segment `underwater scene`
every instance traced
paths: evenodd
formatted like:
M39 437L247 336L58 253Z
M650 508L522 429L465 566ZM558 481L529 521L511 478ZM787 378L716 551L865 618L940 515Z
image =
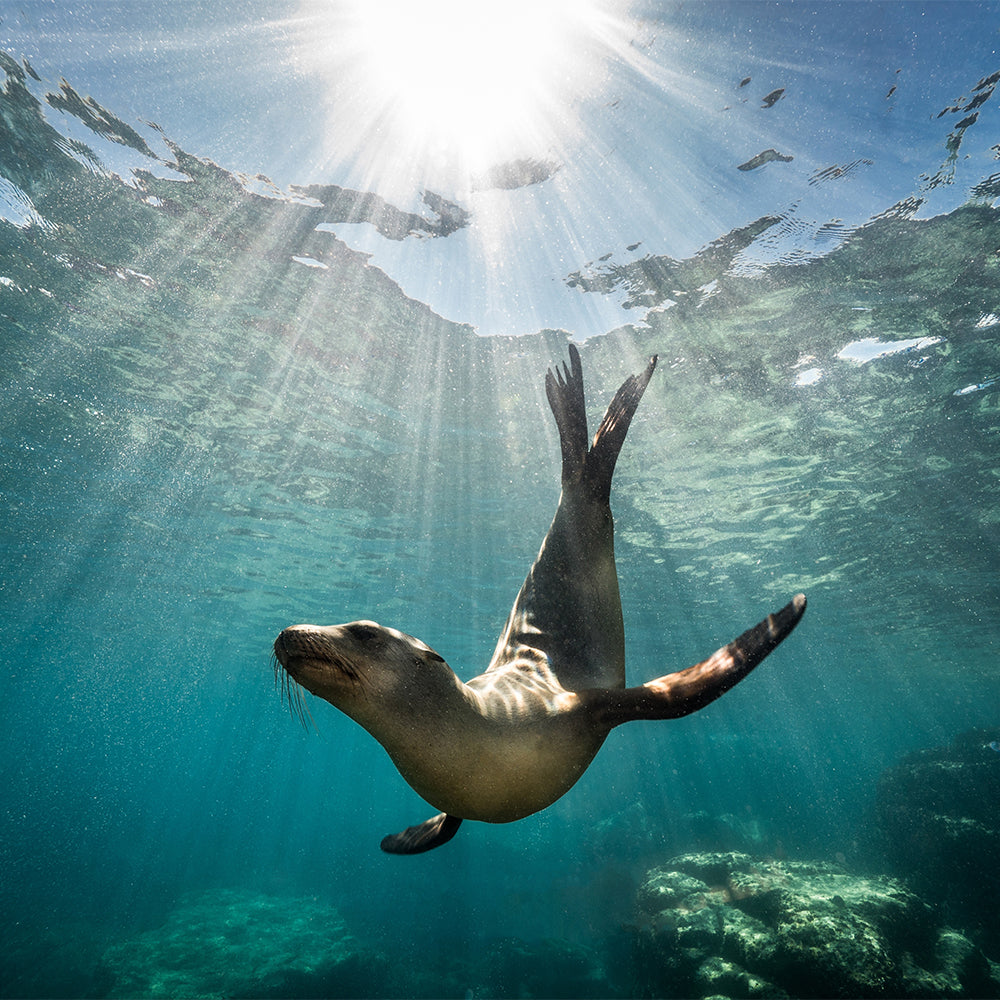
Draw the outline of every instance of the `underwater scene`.
M466 2L85 3L0 1L0 772L0 997L1000 997L1000 9L994 3ZM585 665L552 694L546 655L525 666L488 752L447 697L483 673L558 507L570 420L557 403L577 350L591 436L619 387L658 358L617 460L610 497L629 689L702 662L740 665L745 635L804 592L803 618L755 670L710 704L628 715L595 647L619 634L605 540L569 574L534 573L533 609L566 626L558 641ZM289 626L352 623L301 656L351 682L343 712L287 663ZM454 804L512 774L503 806L525 818L483 823ZM431 851L398 857L382 841L451 809ZM533 775L549 768L562 783L547 809L527 804ZM528 746L514 717L528 703L537 729L583 718ZM387 717L407 743L390 757L372 734ZM389 647L415 665L389 696ZM572 714L599 698L614 717ZM570 542L584 516L568 501Z

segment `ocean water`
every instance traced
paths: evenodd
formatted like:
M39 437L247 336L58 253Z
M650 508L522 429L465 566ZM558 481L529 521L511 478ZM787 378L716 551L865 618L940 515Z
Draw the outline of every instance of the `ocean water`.
M424 639L465 679L480 673L556 507L559 443L544 395L544 371L565 358L572 329L489 336L408 293L379 254L350 241L356 223L385 250L462 239L468 205L453 194L402 207L326 181L293 190L217 163L158 129L39 72L15 50L0 57L6 81L0 94L0 630L2 634L0 902L4 931L0 992L7 996L94 996L145 989L122 970L163 927L207 941L215 924L270 907L247 931L246 962L291 969L307 949L288 925L293 911L378 959L337 981L344 995L491 995L499 966L527 976L540 942L594 957L626 994L636 886L649 866L684 851L732 845L766 857L834 860L860 869L886 862L872 840L877 778L909 751L943 745L970 727L996 727L1000 713L1000 166L996 163L998 59L958 66L964 95L932 90L917 118L938 140L909 150L910 194L872 207L863 219L803 221L803 210L779 201L677 256L651 251L566 264L563 283L579 298L628 303L627 318L580 343L592 427L619 383L656 352L661 360L622 451L612 495L631 684L692 664L803 590L811 602L799 629L750 677L706 710L679 721L634 723L615 730L579 784L547 811L505 827L466 823L448 846L414 859L382 855L379 839L431 815L371 737L325 702L308 701L314 725L301 727L276 692L269 655L275 635L288 624L373 619ZM842 155L800 175L811 191L863 173L847 142ZM193 979L161 984L158 995L186 995L208 958L189 951Z

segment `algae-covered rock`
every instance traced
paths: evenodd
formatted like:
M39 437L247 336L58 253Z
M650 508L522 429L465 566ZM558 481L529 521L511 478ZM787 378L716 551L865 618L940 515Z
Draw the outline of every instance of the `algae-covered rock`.
M194 998L302 996L343 996L371 994L372 959L364 954L335 909L311 898L285 898L241 892L218 890L187 897L160 927L114 945L104 953L109 997L161 997Z
M942 926L934 910L894 878L857 876L828 863L763 861L734 853L683 855L649 872L637 896L641 919L636 931L642 992L656 996L803 997L947 997L996 995L1000 985L991 979L989 964L978 948L958 932Z

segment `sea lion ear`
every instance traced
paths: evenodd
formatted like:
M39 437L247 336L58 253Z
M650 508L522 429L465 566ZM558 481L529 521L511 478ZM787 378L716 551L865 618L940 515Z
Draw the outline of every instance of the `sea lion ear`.
M382 851L395 854L414 854L426 852L447 842L455 835L463 819L445 813L441 813L422 823L409 827L402 832L384 837L380 845Z
M443 663L447 666L445 659L433 649L420 640L410 636L412 646L414 647L419 657L426 662L432 663L436 662Z

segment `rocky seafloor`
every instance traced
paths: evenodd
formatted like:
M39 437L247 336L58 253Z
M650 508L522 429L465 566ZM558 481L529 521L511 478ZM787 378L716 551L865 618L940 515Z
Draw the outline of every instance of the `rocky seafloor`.
M1000 998L1000 810L1000 730L977 729L960 735L950 745L909 754L882 774L874 799L868 857L852 869L834 860L778 857L767 831L745 820L696 814L685 819L689 843L702 849L680 854L670 852L660 830L646 829L639 809L595 829L595 847L604 858L616 856L608 837L648 846L651 859L635 891L632 912L608 920L618 928L583 944L559 940L498 939L460 956L443 953L410 960L365 941L325 899L215 889L183 897L158 925L103 947L99 961L85 960L82 942L69 962L66 941L49 955L62 978L5 978L0 996L82 995L115 998L328 997L597 997L812 998L827 997ZM25 945L9 940L3 970L25 966Z
M886 868L905 876L915 890L939 903L986 946L1000 939L1000 728L973 729L960 734L949 745L912 752L881 774L876 793L875 818Z
M736 852L681 855L650 871L639 892L638 905L643 920L637 930L635 995L671 997L985 997L1000 992L994 968L978 946L962 933L943 924L937 910L892 877L853 875L839 866L821 862L761 860Z
M728 997L732 998L843 997L1000 997L1000 969L968 935L944 922L942 913L898 879L883 875L860 875L828 862L763 859L733 851L680 854L649 870L637 893L635 921L603 949L558 941L499 940L482 949L475 962L437 958L418 965L393 963L351 934L335 909L313 898L289 898L216 890L186 899L159 927L111 946L104 955L96 992L107 997L434 997Z
M100 992L110 998L195 998L371 995L382 987L378 961L348 931L337 910L313 898L282 897L230 890L214 890L185 897L160 926L110 946L104 954L100 971Z

